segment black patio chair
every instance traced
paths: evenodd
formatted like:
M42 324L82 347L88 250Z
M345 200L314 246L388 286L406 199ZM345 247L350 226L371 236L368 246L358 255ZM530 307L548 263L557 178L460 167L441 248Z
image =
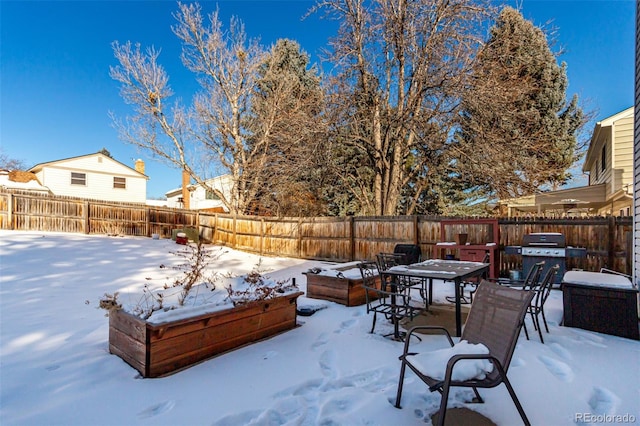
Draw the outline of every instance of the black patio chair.
M358 264L362 276L365 295L367 314L373 312L373 316L372 327L370 333L374 332L378 313L383 315L386 319L394 321L399 321L405 318L413 319L422 310L410 304L411 298L409 294L403 291L390 291L381 289L377 284L379 275L378 267L376 262L371 261L369 262L362 262ZM380 282L384 281L381 276Z
M502 286L515 288L523 290L530 290L534 289L538 287L540 283L540 278L546 261L541 261L536 263L531 267L523 281L518 280L514 281L508 279L502 278L498 278L496 282ZM492 281L491 279L488 280Z
M463 281L459 287L461 304L473 304L473 297L481 280L478 278L471 281ZM490 255L488 251L483 258L482 263L490 263ZM445 299L451 303L455 303L455 296L446 296ZM468 297L466 296L464 290L469 286Z
M472 387L475 397L472 402L484 402L477 389L482 388L492 388L504 383L525 425L531 425L507 377L507 373L524 320L525 315L535 293L531 291L522 291L499 285L493 282L481 281L475 296L475 301L472 305L460 340L475 344L482 344L489 350L488 354L455 355L450 358L446 367L444 378L434 378L423 372L414 358L418 354L410 351L410 336L421 330L437 330L444 334L453 348L454 343L449 333L444 327L430 326L416 326L410 330L405 341L404 350L400 358L402 362L395 406L400 409L401 398L406 370L407 366L427 385L430 391L438 391L442 394L438 420L439 425L444 425L448 397L451 387ZM484 378L475 378L467 380L453 380L452 375L458 361L484 359L492 362L493 368Z
M418 262L421 256L419 246L413 245L402 245L396 245L396 251L400 246L400 250L393 253L379 253L377 256L377 261L380 272L385 271L394 266L405 265ZM404 286L406 290L410 292L412 288L417 288L425 306L428 307L429 301L428 296L432 290L432 286L428 288L427 284L427 280L415 278L411 278L411 285ZM405 246L412 248L414 250L402 248Z
M542 315L544 325L547 333L549 333L549 329L546 320L544 309L544 305L550 294L554 281L555 275L558 273L559 265L554 265L553 267L549 268L539 286L533 288L535 295L527 311L530 315L534 326L534 329L538 331L541 342L544 343L544 342L539 319L539 315ZM526 338L529 339L528 331L525 323L524 327Z

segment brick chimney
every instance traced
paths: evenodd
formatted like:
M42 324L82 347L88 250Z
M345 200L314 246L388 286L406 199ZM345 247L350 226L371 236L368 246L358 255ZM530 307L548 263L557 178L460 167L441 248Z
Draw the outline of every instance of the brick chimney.
M135 170L140 173L143 174L145 174L145 164L143 160L139 159L138 158L135 162Z
M182 173L182 190L183 208L188 209L190 208L190 195L188 187L190 183L190 177L189 173L185 170L183 170Z

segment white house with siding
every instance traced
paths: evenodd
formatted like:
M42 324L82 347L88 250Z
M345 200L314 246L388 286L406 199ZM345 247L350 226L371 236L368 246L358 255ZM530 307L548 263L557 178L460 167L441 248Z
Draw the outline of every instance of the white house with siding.
M46 187L55 195L94 199L109 201L139 203L146 203L146 187L148 178L144 173L144 164L143 160L136 160L135 169L115 160L101 152L54 161L38 164L28 170L35 174L41 184Z
M207 187L197 184L187 184L187 188L189 200L185 204L183 189L181 188L172 189L165 194L167 198L167 206L175 208L184 208L188 205L188 209L222 213L227 213L229 210L220 197L213 189L217 190L225 197L229 200L233 184L232 175L226 174L205 181Z

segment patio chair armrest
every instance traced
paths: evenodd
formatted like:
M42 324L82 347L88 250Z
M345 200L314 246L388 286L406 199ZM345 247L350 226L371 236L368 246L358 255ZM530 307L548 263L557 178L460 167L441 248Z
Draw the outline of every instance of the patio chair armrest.
M453 347L454 343L452 338L449 332L445 327L439 326L425 325L420 326L415 326L409 329L406 336L405 341L403 353L402 357L406 356L410 353L408 352L411 339L410 338L414 333L420 330L432 330L441 331L447 338L451 347Z
M490 354L459 354L453 356L448 360L445 375L445 382L451 380L453 369L456 363L462 360L481 359L485 359L491 361L494 366L501 373L499 374L504 374L504 369L502 365L499 360Z

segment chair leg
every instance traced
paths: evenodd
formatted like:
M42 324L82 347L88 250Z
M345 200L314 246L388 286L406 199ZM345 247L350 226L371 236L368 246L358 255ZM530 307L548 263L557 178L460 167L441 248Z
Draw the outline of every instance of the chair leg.
M527 329L526 324L523 320L523 326L525 333L527 341L528 340L529 340L528 330Z
M475 392L475 397L472 402L477 403L484 403L484 401L480 394L479 393L476 387L472 387L474 394Z
M505 374L503 374L503 381L518 411L525 426L532 426L528 419L521 404L520 404L519 400L516 395L515 392Z
M448 396L449 392L449 383L445 382L442 389L441 401L438 418L438 426L444 426L444 422L446 413Z
M404 378L406 369L406 365L404 360L403 358L401 367L399 380L397 392L396 399L395 407L399 409L401 408L401 399L403 387Z
M378 312L374 311L373 321L372 323L372 327L370 333L372 334L374 332L376 321L376 317L377 313Z
M534 326L534 329L537 330L537 323L536 318L533 311L528 312L530 313L531 319Z
M543 320L547 333L549 333L549 329L547 324L546 319L544 312L544 309L541 309L541 313L543 318Z
M544 341L540 324L539 325L539 320L537 314L536 317L537 331L538 331L541 342L542 343L544 343Z

